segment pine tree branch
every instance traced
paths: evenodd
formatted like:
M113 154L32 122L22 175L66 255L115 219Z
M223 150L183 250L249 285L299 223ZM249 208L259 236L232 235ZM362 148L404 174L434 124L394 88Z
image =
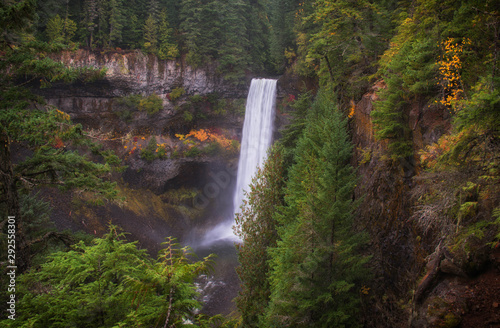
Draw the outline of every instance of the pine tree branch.
M54 238L59 240L63 242L67 247L70 247L73 241L73 238L72 238L66 234L61 233L53 231L49 231L51 232L48 232L44 235L38 238L31 240L27 242L22 245L23 248L30 247L36 244L47 241Z
M51 167L51 169L49 169L37 172L23 174L24 177L30 177L43 174L51 172L54 173L54 171Z

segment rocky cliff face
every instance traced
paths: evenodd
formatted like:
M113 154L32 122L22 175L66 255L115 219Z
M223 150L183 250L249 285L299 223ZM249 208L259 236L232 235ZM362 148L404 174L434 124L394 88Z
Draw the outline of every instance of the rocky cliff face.
M66 52L61 54L58 59L65 64L72 67L78 67L107 68L106 80L111 88L102 89L86 88L81 92L87 92L91 95L111 97L118 97L133 93L156 93L163 98L175 88L182 87L189 94L199 94L218 93L227 98L239 98L246 97L246 86L225 81L223 77L215 71L215 67L193 68L184 64L180 61L171 61L159 60L156 56L145 54L139 51L127 52L117 52L99 53L79 50L75 52Z
M106 68L106 78L90 83L85 83L78 81L71 84L55 83L51 89L42 89L37 91L47 99L49 103L70 114L75 122L84 124L85 127L107 131L114 130L122 134L135 130L146 130L158 133L166 133L174 129L189 129L180 116L181 112L179 108L187 97L195 95L206 95L210 94L221 99L233 100L246 98L248 81L229 82L216 72L214 67L193 68L185 65L180 61L169 61L159 60L156 56L144 54L139 51L98 53L79 50L75 52L66 52L59 55L56 59L71 67L88 67L100 69ZM145 97L156 94L163 102L162 109L153 117L144 112L134 111L128 122L120 121L118 116L123 108L121 101L125 96L136 95ZM175 90L182 90L183 97L170 101L170 94Z
M498 310L498 294L500 287L498 276L500 268L500 248L492 249L471 235L465 240L450 240L437 224L431 229L423 229L419 221L422 214L421 198L425 196L420 190L430 189L439 181L448 177L436 175L429 180L420 166L419 151L436 142L452 125L447 111L425 103L414 102L408 109L408 125L411 130L415 156L413 158L393 161L388 154L386 142L375 140L374 128L370 114L378 98L377 92L385 87L384 81L380 81L356 104L353 117L350 122L355 146L353 164L357 167L360 179L355 195L363 199L358 214L358 226L371 234L370 254L374 255L375 277L371 296L367 302L367 326L374 327L495 327L500 321ZM460 190L451 190L451 194L456 195ZM436 216L435 221L446 219Z
M214 67L192 68L179 61L163 61L154 56L145 54L138 51L98 53L79 50L58 55L58 60L71 67L107 68L105 79L87 83L79 81L69 84L55 83L52 88L34 90L46 98L48 103L69 114L75 123L81 123L89 135L102 143L121 157L126 168L122 174L116 176L121 194L127 199L121 204L109 204L103 207L95 206L81 206L78 211L71 210L69 203L80 203L76 196L52 195L52 199L60 210L55 211L56 220L63 227L99 234L104 232L110 220L128 230L154 253L165 236L172 235L180 239L191 237L191 229L203 234L204 229L224 219L223 214L231 207L232 191L234 187L234 173L238 153L230 153L207 143L197 143L194 151L191 143L182 142L175 134L186 134L191 130L208 129L231 140L237 140L243 123L243 114L248 81L229 82L216 72ZM122 103L127 96L138 95L143 99L154 94L161 99L161 108L153 113ZM156 140L152 158L145 159L142 154L152 139ZM175 98L170 96L174 90L181 91ZM156 155L158 150L164 151L161 157Z

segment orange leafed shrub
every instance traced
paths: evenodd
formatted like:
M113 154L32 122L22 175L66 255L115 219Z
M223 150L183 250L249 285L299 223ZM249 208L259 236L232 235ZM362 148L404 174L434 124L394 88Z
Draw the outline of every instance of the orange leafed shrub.
M355 110L355 104L354 100L351 100L350 102L350 106L351 106L348 114L348 118L352 118L354 116Z
M209 137L209 133L203 129L199 129L201 130L191 130L189 134L185 136L187 137L192 136L198 140L202 142L207 140Z
M210 137L210 139L216 142L222 147L227 150L230 150L232 146L232 140L225 137L221 135L215 134L211 134Z
M217 142L223 149L228 150L232 150L234 147L234 141L230 138L228 138L221 134L209 131L210 130L201 129L199 130L191 130L187 135L177 134L175 135L179 140L184 141L191 137L192 137L201 142L209 141L213 142Z
M450 152L457 144L461 139L465 138L468 131L463 131L457 134L449 135L448 134L444 135L439 139L437 143L432 144L426 147L426 149L420 152L420 158L423 164L429 168L433 168L437 165L439 161L441 156L445 154Z

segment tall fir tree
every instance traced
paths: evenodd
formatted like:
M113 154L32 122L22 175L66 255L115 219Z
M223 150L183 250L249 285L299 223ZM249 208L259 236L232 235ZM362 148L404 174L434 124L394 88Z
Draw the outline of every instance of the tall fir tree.
M268 254L266 250L270 247L275 247L277 238L274 214L277 208L282 205L282 195L284 184L283 173L283 148L277 145L270 149L268 156L263 168L258 170L248 193L241 212L236 215L236 234L242 239L243 243L237 245L240 266L236 269L241 282L241 290L236 300L237 307L242 317L242 324L246 327L262 327L261 320L267 306L270 294Z
M178 47L173 37L173 30L170 26L168 19L167 9L163 9L161 12L160 17L159 27L158 31L159 37L158 36L159 46L158 52L157 54L160 59L173 59L179 56L179 52Z
M296 0L284 0L279 1L269 1L268 7L270 24L271 24L270 39L269 43L271 60L275 70L278 72L283 72L287 63L286 62L285 51L295 52L296 48L295 41L296 37L294 30L297 10L299 10L299 5L300 1Z
M158 44L158 27L157 23L154 18L153 15L149 15L144 25L144 47L146 51L150 52L154 52L157 50Z
M266 315L266 326L271 327L291 326L304 327L360 326L356 314L359 308L359 296L360 284L367 275L367 271L364 266L368 259L358 253L358 249L363 246L364 235L354 230L352 214L357 204L352 199L356 179L353 169L349 164L352 148L348 138L346 123L339 111L331 106L332 102L323 95L319 95L308 114L307 121L303 134L297 143L296 162L290 170L285 199L286 205L278 216L278 230L279 240L276 247L270 249L271 261L271 300Z
M225 73L225 77L229 79L233 78L237 79L244 75L244 71L249 65L249 41L247 37L246 25L242 21L243 16L250 8L245 4L243 0L236 0L225 4L218 2L219 9L217 10L221 16L220 27L220 37L222 42L217 53L217 57L220 64L220 70Z
M240 18L246 26L246 40L247 44L243 51L248 52L249 62L248 66L252 71L259 72L264 71L268 72L272 71L269 52L269 42L270 24L266 10L265 1L259 0L245 0L245 12L242 12Z
M110 8L109 25L110 30L109 31L109 46L112 47L119 45L123 40L123 36L122 34L124 22L123 13L123 5L122 0L110 0L109 4Z

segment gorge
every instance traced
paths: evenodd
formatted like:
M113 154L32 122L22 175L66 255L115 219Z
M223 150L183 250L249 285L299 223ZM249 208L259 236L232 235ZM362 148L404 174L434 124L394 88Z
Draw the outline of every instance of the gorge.
M229 328L308 327L495 328L500 325L500 78L498 60L500 52L500 6L495 0L254 1L192 0L131 1L109 0L43 0L0 2L0 216L0 271L16 270L15 278L0 274L0 313L11 313L10 318L0 317L0 327L210 327Z

